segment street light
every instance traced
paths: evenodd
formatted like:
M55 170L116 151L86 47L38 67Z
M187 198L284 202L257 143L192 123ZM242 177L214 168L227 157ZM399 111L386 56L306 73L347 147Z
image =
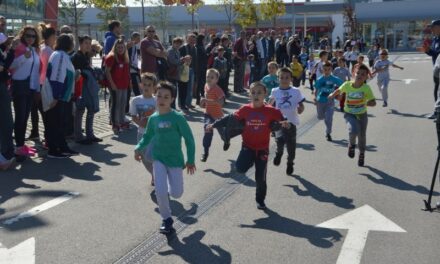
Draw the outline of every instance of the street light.
M292 14L292 35L295 35L296 31L295 15L295 13L294 0L292 0L292 12L291 10Z

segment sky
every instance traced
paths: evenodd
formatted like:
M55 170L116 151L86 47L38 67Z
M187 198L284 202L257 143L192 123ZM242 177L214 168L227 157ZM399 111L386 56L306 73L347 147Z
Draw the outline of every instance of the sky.
M133 0L126 0L127 5L130 6L140 6L140 2ZM215 4L219 1L215 0L204 0L206 4ZM305 0L294 0L295 3L298 3L305 2ZM316 0L319 1L333 1L331 0ZM288 2L290 3L292 2L288 0L284 0L284 2ZM257 0L258 1L253 1L256 3L261 2ZM315 2L315 0L310 0L313 2ZM147 1L149 0L144 0Z

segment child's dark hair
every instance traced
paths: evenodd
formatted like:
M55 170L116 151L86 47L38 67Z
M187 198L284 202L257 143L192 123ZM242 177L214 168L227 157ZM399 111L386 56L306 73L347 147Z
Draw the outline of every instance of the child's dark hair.
M363 70L365 70L369 76L370 73L370 69L364 64L361 64L358 69L358 71Z
M263 82L257 81L255 82L253 82L250 86L249 90L255 89L254 88L259 86L263 88L265 92L267 92L267 88L264 84Z
M332 65L330 61L328 61L324 63L323 66L324 67L332 67Z
M339 59L338 57L338 62L342 62L345 63L346 62L345 58L341 57Z
M158 85L157 90L162 89L164 89L170 91L171 95L172 98L176 98L176 94L177 94L175 86L170 82L166 81L160 81Z
M141 77L141 81L144 80L148 80L152 81L154 85L157 85L158 80L157 79L156 75L152 73L147 72L143 72L145 73L142 73L140 77Z
M287 73L291 76L289 77L293 77L293 75L292 70L288 67L282 67L284 68L280 68L277 73L278 77L280 77L281 73Z
M319 58L321 58L326 55L328 55L328 52L324 50L320 52L319 53Z

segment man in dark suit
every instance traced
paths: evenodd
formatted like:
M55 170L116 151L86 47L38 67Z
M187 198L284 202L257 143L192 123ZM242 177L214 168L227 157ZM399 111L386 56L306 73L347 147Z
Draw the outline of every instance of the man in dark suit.
M234 74L234 92L238 93L244 91L243 87L244 83L244 77L245 67L247 52L247 45L246 32L241 30L240 34L240 38L238 38L234 44L233 48Z

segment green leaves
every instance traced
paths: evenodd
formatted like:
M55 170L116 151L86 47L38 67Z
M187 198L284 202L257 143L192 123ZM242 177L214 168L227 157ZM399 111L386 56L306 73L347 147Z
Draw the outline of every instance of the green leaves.
M234 0L234 10L237 14L237 18L235 20L242 28L246 28L250 26L256 25L258 20L257 13L257 8L255 4L254 4L252 0Z
M283 1L281 0L261 0L260 8L260 12L264 20L272 20L273 22L273 26L276 26L276 18L285 14L285 5Z

